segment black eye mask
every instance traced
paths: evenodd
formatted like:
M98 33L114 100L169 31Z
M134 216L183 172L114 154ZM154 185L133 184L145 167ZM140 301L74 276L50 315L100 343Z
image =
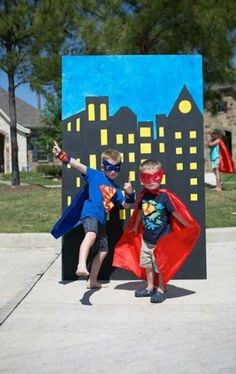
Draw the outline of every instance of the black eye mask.
M108 171L112 171L119 172L121 167L121 163L114 164L114 165L110 163L106 160L103 160L103 162L104 170L110 172Z

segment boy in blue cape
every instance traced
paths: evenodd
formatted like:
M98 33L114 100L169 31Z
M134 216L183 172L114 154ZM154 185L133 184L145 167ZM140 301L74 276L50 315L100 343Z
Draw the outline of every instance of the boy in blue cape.
M134 202L134 194L130 181L124 184L125 197L121 190L114 182L120 171L121 165L121 156L119 152L110 148L101 154L102 167L101 171L88 167L77 160L71 157L54 142L53 154L64 163L69 164L83 174L87 184L86 189L79 192L71 204L74 211L78 208L79 213L73 216L69 223L67 216L71 216L71 210L69 206L63 215L55 225L52 231L53 236L58 237L64 234L81 223L83 227L85 235L80 247L79 256L79 260L76 272L76 276L89 276L87 284L87 288L101 288L102 284L97 281L98 274L102 264L109 250L105 225L106 221L107 213L116 205L126 209ZM96 244L98 252L93 261L91 268L90 275L87 269L86 263L91 247ZM67 219L66 230L63 226Z

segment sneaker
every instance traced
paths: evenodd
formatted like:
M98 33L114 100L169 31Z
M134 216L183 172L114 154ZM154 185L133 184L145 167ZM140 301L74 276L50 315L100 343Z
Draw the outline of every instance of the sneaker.
M158 291L155 293L154 293L150 300L150 302L155 303L162 303L166 298L166 297L165 293L162 293Z
M154 295L154 291L153 290L143 289L144 290L139 290L135 291L135 297L152 297Z

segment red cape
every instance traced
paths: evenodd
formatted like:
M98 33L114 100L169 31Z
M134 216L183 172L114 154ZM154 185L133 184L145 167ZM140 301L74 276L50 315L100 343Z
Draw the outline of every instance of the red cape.
M219 168L220 172L225 173L233 174L235 173L235 169L233 160L223 140L221 139L219 143L220 155L220 164Z
M154 251L154 255L158 264L165 285L175 274L179 269L190 253L198 239L200 234L200 227L196 220L192 217L187 208L179 198L168 190L159 190L159 193L166 192L168 195L176 211L177 211L192 225L189 227L183 227L183 225L171 215L171 224L172 232L164 236L159 239ZM139 196L132 216L122 236L115 247L113 266L125 269L134 273L139 278L146 280L146 272L144 268L141 268L139 264L143 227L142 222L139 227L138 234L134 235L131 231L132 228L136 219L139 202L146 190L143 190ZM158 274L154 283L158 284Z

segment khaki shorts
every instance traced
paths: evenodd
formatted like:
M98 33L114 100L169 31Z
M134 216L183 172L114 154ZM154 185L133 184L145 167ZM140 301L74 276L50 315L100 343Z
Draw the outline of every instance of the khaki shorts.
M159 273L158 265L157 264L154 256L153 253L156 245L151 244L146 242L142 239L141 253L140 256L140 266L144 268L152 268L156 271L155 272Z

